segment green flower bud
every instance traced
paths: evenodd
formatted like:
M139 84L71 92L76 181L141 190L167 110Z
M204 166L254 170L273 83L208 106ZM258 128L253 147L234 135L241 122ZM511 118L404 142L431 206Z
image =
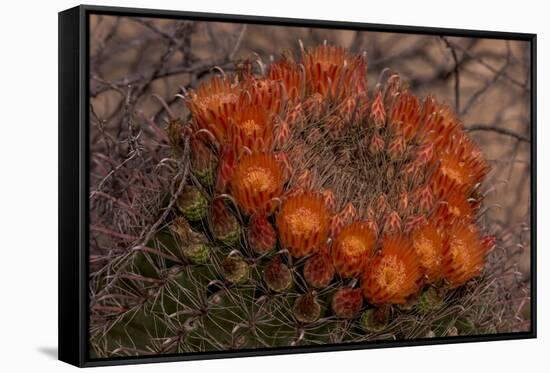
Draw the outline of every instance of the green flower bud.
M297 298L294 304L293 311L296 320L302 323L311 323L316 321L320 318L321 314L321 307L315 295L311 291Z
M440 294L437 289L433 287L429 287L429 288L422 292L418 297L417 301L416 308L419 312L423 314L427 314L437 310L441 308L443 304L443 300Z
M186 186L177 201L177 205L179 209L182 213L184 217L190 221L195 222L202 220L206 216L208 209L208 201L200 191L196 187L192 186Z
M270 290L277 292L282 292L288 290L292 287L293 283L293 277L289 267L282 263L281 262L280 256L276 256L272 261L267 264L264 270L264 280Z
M249 280L250 274L249 266L246 261L238 257L230 256L225 258L222 264L223 273L226 280L232 283L237 284L244 284Z
M362 328L366 331L371 332L379 332L383 330L387 325L389 321L389 307L382 307L378 308L372 308L367 310L363 312L360 318L360 324Z
M191 244L183 247L182 250L184 256L190 261L195 264L205 264L209 261L210 257L210 248L205 244L198 243L194 244Z

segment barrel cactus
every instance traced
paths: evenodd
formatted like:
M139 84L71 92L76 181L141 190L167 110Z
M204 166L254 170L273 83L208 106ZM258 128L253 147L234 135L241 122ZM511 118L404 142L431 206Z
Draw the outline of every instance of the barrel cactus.
M191 119L173 118L167 130L174 160L181 165L172 177L171 187L158 193L166 213L133 250L117 254L91 275L92 315L91 324L92 356L103 357L281 347L492 333L501 327L491 308L498 307L498 288L484 269L488 257L498 260L498 241L483 220L484 179L490 170L478 145L467 135L458 116L433 96L418 98L397 74L387 73L376 86L367 87L367 55L356 55L336 46L322 45L311 49L302 48L299 58L288 54L255 70L252 63L241 63L235 75L223 74L207 79L181 97Z

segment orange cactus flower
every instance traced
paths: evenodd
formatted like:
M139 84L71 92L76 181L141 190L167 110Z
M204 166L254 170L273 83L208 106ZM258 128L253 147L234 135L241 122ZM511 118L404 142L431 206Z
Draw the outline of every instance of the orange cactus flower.
M458 157L456 153L452 152L445 152L439 155L440 167L439 165L440 172L458 185L468 185L472 183L474 177L471 173L471 170L468 164L463 160Z
M363 290L363 293L370 303L377 305L388 304L402 304L406 302L409 297L418 291L421 277L420 263L413 246L410 240L401 234L393 237L386 238L382 243L382 248L380 254L373 258L364 274L361 285Z
M273 114L278 114L285 103L286 98L285 95L285 88L281 82L269 79L258 79L251 78L241 81L241 87L246 94L242 96L244 103L253 106L257 106L262 108Z
M343 228L336 237L332 246L332 256L334 265L338 273L344 277L350 278L359 276L364 270L368 262L374 251L376 242L376 234L363 223L356 222Z
M226 79L216 76L207 82L202 84L196 92L190 91L186 98L186 103L192 115L193 119L192 126L195 131L204 129L210 131L219 145L224 142L230 119L237 111L240 92L240 88L232 84Z
M291 135L289 126L287 122L280 119L274 129L274 145L276 149L283 149L288 143L290 136Z
M424 146L433 143L433 150L435 156L431 157L434 163L438 162L438 169L436 174L440 174L447 178L459 187L469 189L475 187L477 183L481 182L488 172L489 168L481 152L478 147L464 132L461 124L450 109L429 103L435 101L427 101L426 106L431 107L431 110L437 110L428 117L424 132L425 134L425 141Z
M421 118L420 105L418 99L408 91L404 91L398 96L391 112L391 117L389 121L391 127L395 133L404 137L407 142L413 139L417 134L421 128Z
M284 201L276 218L281 244L295 257L302 257L313 253L319 250L327 241L329 232L329 213L324 201L323 196L319 193L309 191L305 191L300 193L294 193Z
M266 152L271 151L273 140L273 126L272 115L262 108L258 106L245 106L239 113L235 114L228 132L228 140L237 157L243 153L244 147L246 147L253 152Z
M418 256L423 272L427 279L428 283L433 283L439 280L441 277L444 242L444 238L442 232L432 221L423 225L412 232L412 240L414 248Z
M366 63L363 56L354 56L349 54L345 49L332 46L323 45L316 48L304 52L303 61L305 67L308 86L312 93L317 93L325 97L329 97L341 99L351 95L361 93L366 91Z
M236 163L235 154L231 147L226 145L222 148L219 162L217 171L216 186L216 191L220 193L224 193L233 175L234 170Z
M444 199L453 194L458 193L465 195L469 192L469 187L466 185L459 185L452 179L448 176L442 172L441 168L438 167L433 173L429 179L427 187L429 187L435 200L439 200Z
M434 143L436 149L441 149L446 147L453 136L462 131L462 125L451 109L444 105L439 104L433 96L427 96L423 103L421 118L421 122L425 124L422 132L423 138L426 143Z
M282 167L273 154L254 154L243 156L236 165L231 180L231 193L237 202L242 211L249 214L264 208L269 211L272 207L273 199L280 197L283 191L284 180Z
M286 59L284 59L271 65L268 75L269 79L282 82L282 83L285 88L287 96L290 100L294 101L302 96L304 81L303 73L298 64L295 63Z
M464 194L459 192L455 192L446 197L446 205L448 212L451 217L458 218L462 218L469 219L473 217L474 213L473 209L471 205Z
M489 246L481 239L477 227L473 224L461 222L456 222L448 228L448 239L444 249L442 265L443 276L447 280L451 287L456 287L460 286L481 273L484 263L484 258L488 248L492 247L492 242Z

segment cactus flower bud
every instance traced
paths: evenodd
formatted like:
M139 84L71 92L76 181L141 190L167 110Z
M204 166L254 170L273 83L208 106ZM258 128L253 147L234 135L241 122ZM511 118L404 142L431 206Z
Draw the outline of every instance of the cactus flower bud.
M372 104L371 111L371 117L376 127L381 128L385 126L386 120L386 112L384 106L383 99L381 91L378 91L374 100Z
M190 244L182 248L182 252L185 258L195 264L204 264L208 262L210 258L210 249L207 244L198 243Z
M381 331L386 328L389 321L389 307L381 307L379 308L374 308L368 309L363 312L360 318L360 324L362 328L366 331L375 333Z
M432 312L437 310L443 306L443 301L442 297L440 293L437 289L433 287L429 287L429 288L425 290L418 296L416 304L416 308L420 313L425 314L429 314Z
M223 274L226 280L234 284L242 284L246 283L249 279L250 275L250 271L248 263L243 259L239 257L233 256L227 256L222 263Z
M248 228L248 243L253 251L259 254L263 254L275 249L277 241L277 234L271 223L267 219L266 215L260 212L253 215L250 220Z
M288 290L292 287L293 282L293 278L290 269L286 265L281 262L280 256L275 256L266 266L264 270L264 280L267 284L268 288L275 292L282 292Z
M311 286L315 288L322 288L327 286L332 280L336 271L329 256L325 250L307 259L304 265L303 271L306 282Z
M206 187L212 186L215 180L217 163L217 160L213 152L200 140L195 138L190 141L191 151L191 163L193 171L200 183Z
M376 155L380 153L384 148L385 144L383 138L378 134L374 134L371 139L369 146L369 151L372 155Z
M182 213L184 217L190 221L195 222L202 220L206 216L208 209L208 202L204 195L200 192L198 188L188 185L190 186L185 186L182 192L177 200L177 206Z
M309 292L302 295L297 298L294 304L293 311L295 317L298 322L303 323L311 323L317 321L321 315L321 307L317 299L317 298L313 292Z
M212 205L211 212L211 221L212 227L211 227L214 238L228 246L234 246L239 240L241 232L241 227L235 216L227 209L222 199L215 199Z
M334 312L337 317L344 318L352 318L356 316L359 312L363 305L363 298L360 289L344 288L340 288L333 296L331 305Z

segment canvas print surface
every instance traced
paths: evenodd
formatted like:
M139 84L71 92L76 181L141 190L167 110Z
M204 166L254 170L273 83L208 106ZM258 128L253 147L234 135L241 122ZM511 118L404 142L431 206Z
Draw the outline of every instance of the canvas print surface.
M531 143L531 64L529 43L524 41L183 20L90 15L89 28L89 353L91 358L157 355L443 338L530 331Z

